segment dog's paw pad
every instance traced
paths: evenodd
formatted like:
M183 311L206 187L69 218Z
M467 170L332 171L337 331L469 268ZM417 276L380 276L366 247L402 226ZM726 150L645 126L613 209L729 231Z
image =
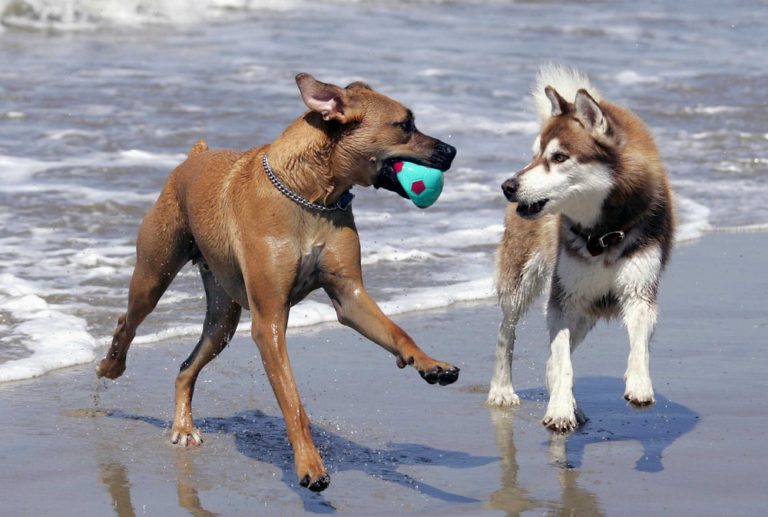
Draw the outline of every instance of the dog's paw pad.
M324 490L329 486L330 482L330 476L326 473L315 480L313 482L308 474L306 475L300 480L300 485L314 492L320 492Z
M444 368L440 366L436 366L426 371L418 371L423 379L430 384L434 384L438 383L441 385L446 385L451 384L458 379L460 370L458 367L452 366L448 368Z

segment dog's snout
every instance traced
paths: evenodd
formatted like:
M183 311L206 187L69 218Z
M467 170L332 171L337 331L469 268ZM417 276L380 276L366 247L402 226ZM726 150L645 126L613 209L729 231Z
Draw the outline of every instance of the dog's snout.
M443 142L437 142L434 148L433 155L433 160L439 169L445 171L449 169L457 153L457 148Z
M516 202L516 197L519 186L519 182L516 176L508 179L503 183L501 187L504 194L508 201L512 202Z
M456 148L450 145L443 142L439 142L436 147L436 151L440 154L442 154L451 160L456 156L457 150Z

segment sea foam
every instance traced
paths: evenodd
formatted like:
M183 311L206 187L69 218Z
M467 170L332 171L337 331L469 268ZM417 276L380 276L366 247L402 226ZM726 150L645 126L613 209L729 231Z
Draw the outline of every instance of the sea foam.
M52 370L88 362L93 360L97 342L88 332L85 320L68 313L47 301L37 293L33 284L6 273L0 275L0 313L4 313L13 324L11 336L6 335L5 340L22 340L31 355L18 359L11 360L0 364L0 382L25 379L42 375Z

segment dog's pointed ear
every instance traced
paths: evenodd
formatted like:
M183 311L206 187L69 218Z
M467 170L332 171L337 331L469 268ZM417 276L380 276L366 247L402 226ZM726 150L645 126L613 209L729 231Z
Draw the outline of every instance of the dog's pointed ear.
M568 111L568 102L551 86L547 86L545 89L545 93L546 97L550 100L551 104L551 111L550 115L554 117L564 114Z
M609 122L596 100L584 89L579 89L576 95L575 102L575 117L587 128L600 135L607 135L610 130Z
M345 90L335 85L321 82L317 80L309 74L305 73L299 73L295 79L298 87L301 93L303 101L310 110L320 113L325 121L335 120L343 124L347 122L348 118L347 94Z

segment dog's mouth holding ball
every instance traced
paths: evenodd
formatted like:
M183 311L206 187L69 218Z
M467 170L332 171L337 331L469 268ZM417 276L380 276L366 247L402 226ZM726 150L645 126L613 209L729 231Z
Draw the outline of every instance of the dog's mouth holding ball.
M378 188L384 188L396 192L403 197L409 199L419 208L424 209L435 203L442 191L444 182L443 173L450 165L452 156L440 161L437 168L430 165L434 160L429 160L430 166L416 160L404 160L398 157L387 159L383 163L374 185Z
M397 178L397 173L401 171L404 161L413 161L413 163L419 163L413 160L408 160L398 157L386 159L379 170L377 177L373 185L377 189L381 188L392 191L404 198L409 200L409 196Z

